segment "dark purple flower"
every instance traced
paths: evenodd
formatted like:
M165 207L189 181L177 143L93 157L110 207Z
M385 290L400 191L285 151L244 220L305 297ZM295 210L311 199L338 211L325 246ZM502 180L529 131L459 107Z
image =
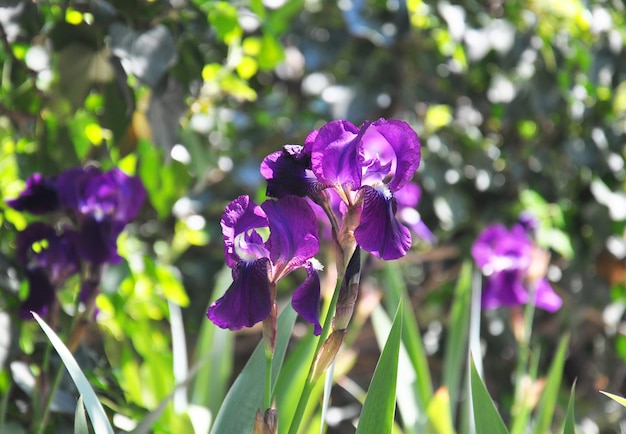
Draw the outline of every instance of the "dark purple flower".
M86 260L95 264L101 264L107 262L118 263L120 259L116 247L116 240L126 224L132 220L138 213L146 196L145 190L140 180L135 177L129 177L116 167L105 173L93 166L85 169L79 168L71 169L62 173L57 180L57 190L61 205L71 210L79 228L80 236L78 246L82 257Z
M355 206L360 198L364 201L359 225L354 232L357 243L366 250L383 259L396 259L405 255L411 245L411 234L396 218L397 205L394 194L408 183L419 165L421 153L419 139L409 125L402 121L381 119L374 122L366 122L359 128L346 121L334 121L327 124L320 129L312 144L312 168L319 181L334 188L349 207Z
M496 308L500 306L513 306L527 303L530 297L529 286L534 285L535 298L534 302L537 307L551 312L558 310L562 304L561 300L551 288L545 277L533 276L534 280L529 279L529 269L532 265L534 245L523 227L517 224L510 231L502 225L494 225L486 228L480 235L472 246L472 255L476 263L486 277L482 297L482 306L487 309Z
M17 260L25 268L29 286L29 294L21 308L21 315L29 319L31 310L44 315L45 311L54 299L56 289L62 286L68 278L80 270L80 260L75 248L77 234L71 230L66 230L59 234L52 227L40 222L35 222L17 235Z
M318 316L319 302L319 279L315 270L311 264L311 259L319 249L319 241L317 237L317 224L315 214L305 199L290 195L277 200L266 201L262 206L255 205L247 196L240 196L226 207L221 223L224 239L224 251L226 262L233 270L233 282L224 295L210 306L206 316L220 327L235 330L251 326L263 320L269 315L272 304L272 288L281 279L295 269L304 267L308 274L307 280L295 291L293 305L295 310L305 319L314 325L316 334L321 332Z
M53 179L45 178L40 173L36 173L27 179L25 190L21 193L19 197L15 199L7 200L6 203L12 208L19 211L26 212L37 215L53 212L59 209L59 200L57 195L56 184Z
M290 145L283 150L269 155L261 164L261 172L268 182L267 195L281 197L287 195L310 196L318 205L332 196L318 194L321 189L333 189L345 205L342 215L350 214L347 231L353 231L356 242L379 258L394 259L404 256L411 245L411 235L407 228L400 223L396 217L398 207L394 195L406 185L412 177L420 162L420 144L416 133L404 121L380 119L374 122L366 122L358 128L346 120L333 121L310 133L302 147ZM427 228L417 222L411 222L420 236L432 237Z

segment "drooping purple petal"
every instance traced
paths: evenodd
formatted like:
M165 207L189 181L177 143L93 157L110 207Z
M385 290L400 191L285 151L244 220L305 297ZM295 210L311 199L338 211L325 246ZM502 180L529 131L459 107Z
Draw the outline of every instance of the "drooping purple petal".
M270 227L270 236L267 243L270 251L270 258L274 266L274 281L278 281L292 270L303 265L306 261L314 256L319 250L318 227L316 216L311 207L305 199L294 196L287 196L275 201L269 200L263 203L262 207L266 214Z
M546 279L544 278L538 280L535 284L535 303L536 307L540 308L549 312L554 312L558 310L562 305L562 300L554 291Z
M388 176L392 176L387 187L393 192L403 187L413 176L420 163L421 153L419 138L412 128L405 121L380 119L370 124L365 124L360 128L364 131L361 141L360 163L365 169L363 184L374 185Z
M40 173L35 173L26 180L26 188L17 198L5 201L9 206L17 211L28 212L37 215L53 212L59 209L59 201L56 188L56 183L53 179L45 178Z
M486 309L493 309L502 306L506 306L510 307L525 304L528 300L528 292L523 283L523 278L522 271L518 270L507 270L498 272L486 277L483 289L481 305Z
M265 211L250 200L249 196L244 196L239 197L231 202L226 208L221 220L222 231L224 238L224 254L226 263L230 268L234 268L242 259L237 249L238 237L252 230L270 227Z
M244 327L250 327L263 320L269 315L271 307L271 298L268 275L269 259L262 258L252 262L241 261L233 268L233 282L222 297L213 303L208 309L207 317L219 327L234 330L238 330Z
M51 284L55 286L61 286L67 278L80 270L80 259L77 252L77 233L68 229L59 234L50 226L40 222L36 222L29 225L25 230L18 233L16 241L17 247L17 260L24 267L38 266L46 270Z
M327 123L320 129L311 144L312 153L311 157L312 169L319 181L325 184L346 186L356 190L361 184L362 169L359 163L359 144L362 133L359 129L349 122L344 120L338 120Z
M26 274L29 286L29 293L27 297L22 303L20 307L20 316L25 319L32 319L31 310L43 317L55 298L55 290L49 279L45 269L39 266L26 269Z
M125 223L108 219L100 221L91 216L86 216L82 221L79 229L78 246L78 250L82 259L97 265L108 263L115 264L120 262L121 258L117 251L117 237L121 234Z
M400 223L395 217L396 209L396 202L389 191L380 191L366 185L363 189L364 200L362 213L359 225L354 233L357 243L363 248L379 258L387 260L396 259L404 256L410 248L412 242L409 230Z
M314 326L314 335L320 335L322 330L319 319L320 285L320 279L317 271L311 262L307 262L305 266L307 273L307 279L299 286L295 289L292 299L292 308L303 318Z
M282 151L275 152L267 156L261 164L260 169L261 174L267 181L267 187L266 194L270 197L280 198L289 195L294 195L303 197L320 187L316 177L311 169L311 159L310 154L305 154L303 146L293 145L286 145Z

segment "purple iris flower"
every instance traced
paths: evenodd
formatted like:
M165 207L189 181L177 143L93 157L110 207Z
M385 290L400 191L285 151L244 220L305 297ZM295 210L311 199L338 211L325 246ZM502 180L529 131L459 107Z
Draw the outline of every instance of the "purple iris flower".
M233 282L222 297L210 306L206 316L219 327L235 330L251 326L265 319L270 313L277 282L296 268L305 268L308 278L295 290L292 300L292 306L303 318L314 325L316 336L322 332L318 317L320 290L320 281L312 258L319 251L318 229L315 214L305 199L290 195L277 200L269 200L258 206L247 196L240 196L226 207L221 222L224 239L224 254L227 265L232 268Z
M261 166L261 172L268 182L268 195L278 197L288 195L309 196L323 188L333 188L349 210L360 207L360 221L354 232L355 239L361 247L382 259L395 259L405 255L412 244L409 230L399 222L396 216L398 204L393 195L408 183L420 163L420 143L416 134L406 122L381 119L374 122L366 122L358 128L346 120L332 121L310 134L302 147L290 147L266 157Z
M117 238L127 223L131 221L138 213L146 196L145 190L139 178L128 176L116 167L105 173L93 166L85 169L79 168L71 169L64 172L57 178L57 191L61 205L71 211L77 223L80 236L78 240L78 248L82 257L93 264L116 263L121 260L117 252L116 243Z
M27 179L25 190L21 193L19 197L15 199L7 200L6 203L12 208L19 211L26 212L37 215L53 212L59 209L59 202L56 187L56 183L54 179L44 178L40 173L35 173Z
M488 309L492 309L501 306L512 306L524 304L530 301L529 285L534 285L535 298L534 302L537 307L550 312L558 310L563 302L553 290L545 278L535 276L534 280L530 282L529 270L532 265L534 244L521 224L516 224L510 231L502 225L495 225L488 227L482 232L473 245L471 250L473 258L486 277L482 295L482 307Z
M66 230L59 234L52 227L40 222L35 222L17 235L17 260L25 268L29 286L29 295L20 308L20 315L25 318L30 318L30 311L34 311L41 315L45 314L49 306L54 300L56 289L62 286L69 277L79 272L80 268L80 260L75 245L77 233L71 230Z

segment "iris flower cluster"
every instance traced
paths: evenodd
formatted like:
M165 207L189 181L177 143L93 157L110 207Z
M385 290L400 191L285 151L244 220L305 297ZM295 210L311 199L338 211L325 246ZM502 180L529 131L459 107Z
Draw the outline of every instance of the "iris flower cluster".
M17 235L17 261L24 268L29 285L29 295L20 308L21 316L30 318L30 310L43 316L55 299L56 290L60 288L70 276L77 274L84 269L89 278L83 280L81 298L86 299L92 294L99 281L99 271L104 264L121 262L121 257L117 254L116 241L123 229L138 213L147 194L139 178L128 176L117 168L104 172L95 167L69 169L55 177L47 178L35 173L27 180L25 190L15 199L5 201L9 206L16 210L36 215L47 215L54 224L40 221L32 223Z
M374 122L366 122L358 127L345 120L331 121L308 135L303 145L287 145L281 150L268 155L262 162L260 170L267 182L267 201L258 207L245 195L228 204L222 219L226 262L233 270L233 283L222 297L210 306L207 316L218 326L233 330L254 325L271 317L275 303L277 282L295 268L306 268L308 278L295 290L291 304L301 316L313 324L315 335L321 332L318 316L320 292L316 262L313 257L319 249L318 223L312 205L322 207L331 224L333 238L342 253L344 266L359 246L379 258L389 260L405 256L412 244L411 233L398 218L399 214L423 238L431 241L432 235L414 209L419 199L419 187L409 182L420 164L420 143L417 135L408 124L402 121L381 119Z
M533 243L532 234L537 222L523 215L520 223L516 224L509 230L504 226L499 224L486 227L473 244L471 252L476 263L485 276L485 281L482 294L482 308L491 309L503 306L509 307L526 304L531 301L537 307L550 312L558 310L562 304L562 300L553 290L545 277L545 270L548 261L547 254ZM534 293L534 301L530 298Z

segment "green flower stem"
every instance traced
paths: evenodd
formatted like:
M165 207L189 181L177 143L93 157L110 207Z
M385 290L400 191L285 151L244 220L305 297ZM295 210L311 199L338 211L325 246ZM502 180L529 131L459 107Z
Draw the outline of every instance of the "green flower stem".
M318 339L314 358L311 362L308 375L293 418L288 434L297 434L307 405L311 394L317 380L313 378L315 358L323 344L329 336L331 332L333 319L342 283L344 278L339 279L326 314L322 331ZM345 270L343 270L343 275L345 278Z
M272 394L271 385L272 369L273 353L266 350L266 354L265 385L265 410L271 408L272 402Z
M513 425L511 431L512 434L523 432L527 424L525 419L528 417L529 413L524 392L524 376L528 373L530 357L530 343L532 331L532 326L534 318L535 306L534 302L535 296L534 288L530 288L529 301L524 307L523 316L524 321L523 326L523 335L520 340L519 344L518 357L515 374L515 382L514 399L512 411L513 415Z

